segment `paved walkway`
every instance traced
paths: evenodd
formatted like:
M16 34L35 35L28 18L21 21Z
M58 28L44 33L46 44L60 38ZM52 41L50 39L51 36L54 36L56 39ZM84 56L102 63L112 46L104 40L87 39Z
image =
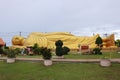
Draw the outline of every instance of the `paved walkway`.
M100 62L100 59L52 59L53 62L83 62L86 63L84 62L89 63L93 63ZM16 58L16 60L21 61L43 61L43 59L41 58ZM117 59L111 59L110 58L111 62L117 63L120 63L120 59L119 58ZM6 60L8 58L6 57L0 57L0 60Z

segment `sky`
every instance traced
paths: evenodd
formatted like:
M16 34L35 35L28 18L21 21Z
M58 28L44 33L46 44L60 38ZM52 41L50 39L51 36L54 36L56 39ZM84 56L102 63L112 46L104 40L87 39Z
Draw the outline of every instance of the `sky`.
M81 34L88 35L95 33L113 33L117 32L116 34L120 33L120 0L0 0L0 32L70 32L77 35L77 34Z

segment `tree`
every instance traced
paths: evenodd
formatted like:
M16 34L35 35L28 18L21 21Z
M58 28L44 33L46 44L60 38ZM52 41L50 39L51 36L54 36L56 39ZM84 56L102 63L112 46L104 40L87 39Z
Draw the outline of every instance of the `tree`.
M3 49L0 45L0 54L3 54Z
M120 47L120 40L118 38L115 42L115 45L118 47Z
M62 56L63 54L63 47L62 49L63 42L61 40L57 40L55 43L56 47L56 55L58 56Z
M97 46L101 46L103 42L101 37L99 35L96 39L95 44L97 44Z
M33 53L36 54L42 54L40 53L40 49L41 49L37 43L36 42L32 48Z
M99 35L96 39L95 44L97 44L97 47L93 49L93 53L96 54L102 54L101 49L102 51L103 43L102 45L103 42L101 37Z

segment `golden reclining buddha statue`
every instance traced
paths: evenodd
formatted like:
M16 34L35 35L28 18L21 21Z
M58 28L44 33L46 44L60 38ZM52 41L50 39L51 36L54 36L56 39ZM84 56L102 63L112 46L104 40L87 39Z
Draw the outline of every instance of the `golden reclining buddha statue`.
M57 32L45 33L33 32L29 34L27 38L25 38L21 36L13 36L12 41L13 46L16 47L23 47L32 46L36 43L41 47L55 48L55 41L60 40L62 40L64 45L62 46L66 46L70 48L71 49L77 49L79 44L82 45L87 44L85 45L89 45L90 48L92 48L96 47L95 40L96 42L96 38L100 35L99 34L92 36L76 36L70 33L66 32ZM114 38L114 34L111 34L111 35L105 38L101 38L103 39L103 47L115 47Z

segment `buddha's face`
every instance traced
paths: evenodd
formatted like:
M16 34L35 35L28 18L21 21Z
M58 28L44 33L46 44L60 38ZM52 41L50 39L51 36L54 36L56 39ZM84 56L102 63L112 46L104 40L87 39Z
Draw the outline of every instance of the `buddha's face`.
M23 38L25 37L18 36L14 36L12 39L12 44L15 45L23 45L25 39Z

